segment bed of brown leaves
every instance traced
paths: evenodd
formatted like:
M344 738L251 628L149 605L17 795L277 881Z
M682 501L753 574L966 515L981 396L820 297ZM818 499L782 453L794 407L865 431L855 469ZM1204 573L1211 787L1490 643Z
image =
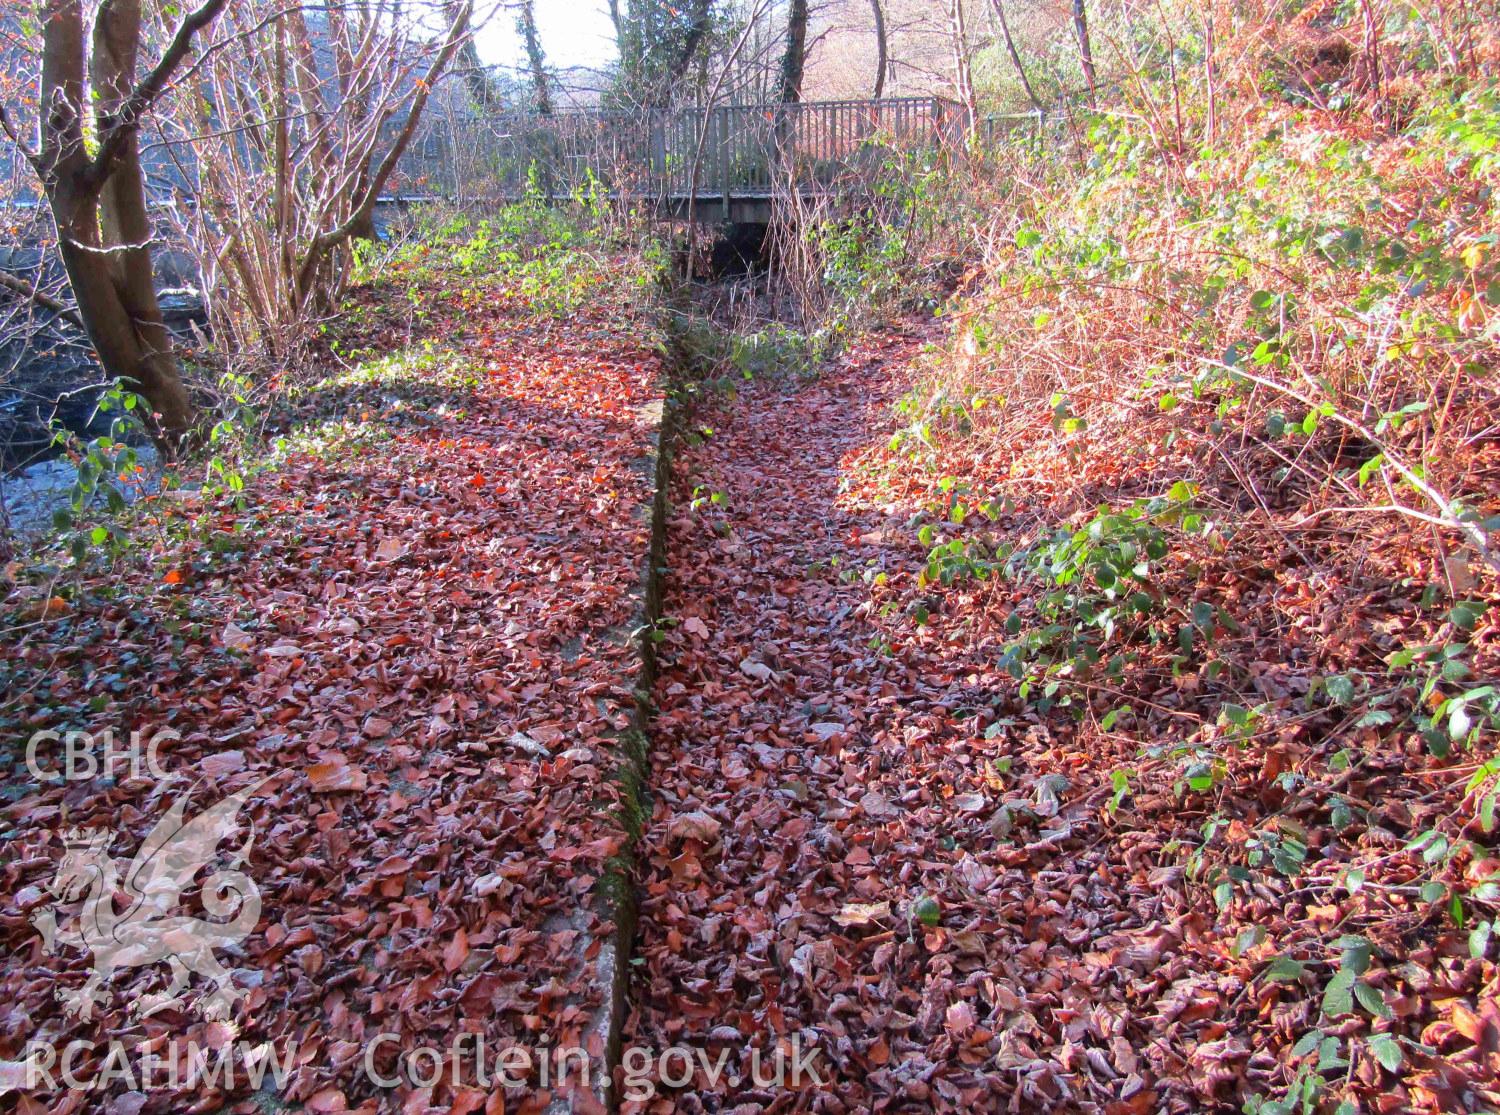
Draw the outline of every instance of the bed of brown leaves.
M1464 933L1414 891L1422 866L1403 844L1428 826L1461 831L1463 755L1443 765L1399 732L1355 731L1347 715L1325 707L1279 719L1275 734L1234 751L1213 795L1183 795L1170 763L1142 759L1142 745L1207 735L1224 685L1145 656L1112 730L1099 720L1121 695L1103 695L1083 721L1035 711L999 666L1008 615L1028 607L1028 587L997 579L940 591L916 581L926 556L913 524L932 519L936 478L889 449L895 403L928 333L877 332L815 382L762 381L735 403L695 413L676 469L652 761L652 814L641 847L642 912L628 1032L626 1111L1226 1111L1284 1088L1300 1063L1291 1048L1316 1021L1337 934L1364 933L1373 946L1366 978L1391 1018L1346 1013L1329 1032L1409 1037L1399 1073L1359 1056L1345 1085L1370 1111L1461 1110L1492 1103L1500 1055L1496 965L1469 956ZM388 1072L396 1050L482 1035L491 1048L575 1044L592 1007L576 977L605 930L577 914L621 834L606 821L613 739L633 701L628 634L646 541L645 418L657 371L644 322L586 312L564 326L470 293L441 294L426 336L458 357L459 377L359 389L344 440L296 453L239 511L31 616L6 643L14 727L177 731L163 757L184 783L122 778L38 788L17 752L4 786L0 1057L14 1063L28 1040L267 1040L299 1052L285 1100L311 1111L536 1111L568 1096L544 1087L509 1094L462 1085L376 1090L359 1064L371 1036L397 1034L376 1065ZM84 982L81 957L47 955L33 929L68 826L109 826L124 857L186 784L196 809L265 779L246 809L257 835L246 866L265 904L260 926L226 960L245 999L230 1028L172 1009L141 1022L125 1013L132 995L161 989L161 966L122 972L90 1022L67 1019L54 995ZM1173 591L1226 606L1242 625L1218 647L1249 690L1286 709L1314 675L1375 664L1395 645L1444 638L1439 622L1390 585L1403 559L1399 541L1372 532L1357 563L1327 533L1265 531L1172 566ZM1015 509L996 526L1018 538L1193 462L1134 458L1159 437L1058 454L1044 413L1003 448L948 446L940 466L981 486L1013 484ZM1232 863L1265 826L1296 825L1311 851L1300 878L1264 873L1221 907L1185 865L1211 813L1231 819L1206 852ZM119 1087L99 1093L20 1097L19 1111L163 1112L262 1109L271 1096ZM1338 747L1358 755L1333 789L1363 820L1353 835L1331 821L1327 758ZM1266 978L1279 954L1306 963L1295 980ZM1469 637L1491 663L1496 633L1489 619ZM1131 793L1111 811L1116 769L1132 770ZM1443 870L1481 877L1486 862L1460 858ZM1339 882L1354 864L1367 871L1358 897Z
M118 1039L137 1049L177 1041L269 1041L281 1052L296 1048L296 1068L282 1096L159 1089L6 1096L8 1111L253 1112L274 1101L312 1112L539 1110L556 1097L543 1087L509 1095L450 1085L378 1091L360 1068L367 1039L389 1032L376 1064L386 1074L401 1048L448 1047L460 1032L484 1036L491 1048L575 1043L592 1004L579 996L576 979L600 929L579 916L603 863L621 843L607 818L614 736L634 703L628 626L636 613L651 479L639 466L655 431L641 409L656 396L660 369L647 322L615 312L583 312L564 325L474 289L432 295L424 338L450 357L456 375L366 392L348 419L372 437L299 453L256 485L247 511L224 510L188 544L81 586L62 616L16 628L6 639L14 736L45 728L179 733L161 756L174 781L124 777L39 786L13 751L0 821L4 902L0 906L0 1057L17 1061L26 1042ZM259 781L245 812L256 833L246 870L260 890L261 924L225 961L245 997L229 1027L174 1009L141 1021L125 1014L131 998L162 985L165 965L120 971L91 1022L66 1018L53 993L82 984L87 960L76 952L46 955L29 917L47 902L65 825L111 828L121 863L179 793L191 787L190 814ZM97 1069L98 1055L79 1060L83 1078Z
M736 405L697 418L714 432L679 461L666 612L673 620L657 690L655 815L646 837L641 959L630 1040L650 1048L684 1045L709 1051L690 1083L626 1108L645 1111L1237 1111L1252 1094L1281 1095L1301 1063L1290 1048L1314 1024L1339 933L1368 933L1375 957L1366 977L1394 1017L1343 1016L1330 1033L1398 1033L1415 1041L1396 1075L1363 1053L1347 1072L1347 1088L1371 1110L1463 1110L1494 1102L1500 1035L1496 964L1469 958L1465 933L1413 893L1421 865L1402 845L1425 827L1463 828L1462 783L1473 757L1438 764L1415 739L1350 730L1353 718L1331 709L1286 717L1275 735L1229 753L1229 769L1213 795L1182 795L1174 764L1145 761L1142 747L1201 733L1227 690L1149 660L1131 681L1127 714L1108 732L1098 720L1123 695L1103 694L1084 722L1035 712L996 664L1028 589L1000 579L941 591L915 582L926 557L912 524L933 519L937 478L954 474L983 490L1010 480L1017 510L998 525L1019 540L1036 528L1184 465L1134 460L1131 448L1162 443L1142 433L1072 457L1060 451L1044 410L997 453L959 441L944 445L932 474L891 453L892 408L923 337L877 334L842 367L811 385L760 384ZM1312 675L1374 664L1398 642L1444 638L1440 623L1382 577L1396 547L1368 534L1361 565L1332 554L1324 534L1303 534L1301 550L1270 529L1172 573L1175 591L1227 605L1245 629L1219 649L1278 707ZM1283 823L1307 834L1311 859L1301 879L1264 872L1222 910L1184 866L1212 812L1236 819L1209 851L1240 863L1253 830ZM1364 829L1340 834L1330 822L1329 754L1350 746L1355 768L1331 787L1365 819ZM1283 952L1309 961L1300 980L1266 979L1269 959ZM1111 813L1112 771L1131 769L1133 793ZM1371 882L1354 900L1337 883L1357 863ZM1489 621L1471 639L1491 662L1496 631ZM1265 939L1235 955L1241 933L1259 927ZM1461 856L1452 876L1486 868Z

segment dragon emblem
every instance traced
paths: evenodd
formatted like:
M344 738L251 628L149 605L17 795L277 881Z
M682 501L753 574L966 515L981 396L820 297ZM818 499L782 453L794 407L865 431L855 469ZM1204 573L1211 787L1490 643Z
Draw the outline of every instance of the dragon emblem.
M122 876L108 853L115 834L107 830L72 830L64 834L65 854L47 890L61 903L82 902L75 929L58 929L56 907L42 908L31 917L49 955L61 945L92 952L92 972L82 988L57 991L67 1013L86 1021L106 996L103 988L116 970L168 964L170 985L161 992L138 997L131 1012L142 1019L166 1008L185 1005L181 996L192 972L212 982L212 988L197 1000L197 1010L205 1020L224 1020L242 993L232 986L230 974L216 959L214 950L235 945L252 931L259 919L261 904L258 888L240 868L245 863L254 840L254 829L227 866L216 869L200 887L204 910L219 922L173 914L185 889L214 856L219 844L237 831L239 810L263 782L258 782L224 799L191 820L183 821L188 795L183 793L150 832ZM115 896L125 896L123 913Z

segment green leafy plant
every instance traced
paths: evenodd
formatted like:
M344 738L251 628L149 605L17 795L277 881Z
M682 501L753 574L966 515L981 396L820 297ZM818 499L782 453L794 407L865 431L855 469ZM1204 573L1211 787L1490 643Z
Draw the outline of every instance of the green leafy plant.
M148 429L143 416L148 408L144 400L117 382L99 399L98 412L111 415L109 433L86 441L54 424L53 443L72 463L76 473L67 504L53 511L53 526L64 540L74 560L81 563L94 551L113 557L130 548L130 533L119 518L129 505L128 484L140 482L141 460L136 445L148 441Z
M1005 576L1018 583L1040 585L1035 601L1036 621L1026 628L1021 612L1012 612L1006 628L1016 637L1006 648L1000 665L1020 681L1024 699L1040 684L1044 705L1049 708L1067 681L1089 681L1097 676L1117 676L1126 662L1122 654L1105 661L1103 648L1116 642L1126 645L1138 634L1160 637L1160 618L1177 613L1187 620L1177 630L1185 652L1196 638L1211 640L1217 625L1226 619L1218 609L1202 601L1187 609L1173 602L1158 582L1160 571L1171 550L1171 532L1187 536L1201 535L1212 529L1208 519L1192 503L1197 491L1187 482L1177 482L1165 496L1139 500L1120 510L1106 510L1077 530L1056 532L1051 538L1011 554L1004 564Z

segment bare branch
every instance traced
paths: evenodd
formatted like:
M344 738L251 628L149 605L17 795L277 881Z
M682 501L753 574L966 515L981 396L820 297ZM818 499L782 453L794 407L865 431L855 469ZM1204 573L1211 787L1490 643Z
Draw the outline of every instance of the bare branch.
M1436 524L1464 535L1485 563L1500 572L1500 557L1491 548L1487 534L1480 526L1463 516L1446 496L1425 479L1420 469L1407 463L1377 434L1361 421L1335 408L1326 417L1373 445L1378 446L1385 461L1410 487L1426 499L1441 515L1429 519ZM1219 361L1205 360L1211 366L1224 370L1296 400L1312 410L1318 410L1320 403L1295 387L1257 374L1242 366L1232 366Z
M39 169L39 161L38 154L29 147L20 136L3 104L0 104L0 129L26 160L35 169Z
M458 12L442 47L419 83L402 127L375 173L370 178L360 201L346 220L335 228L317 236L310 247L302 268L302 279L308 278L324 252L349 238L372 214L380 192L405 151L416 130L433 86L439 79L464 39L472 6L466 2Z
M0 270L0 287L16 294L57 315L58 318L81 330L85 328L83 322L76 309L63 303L22 278L4 270Z

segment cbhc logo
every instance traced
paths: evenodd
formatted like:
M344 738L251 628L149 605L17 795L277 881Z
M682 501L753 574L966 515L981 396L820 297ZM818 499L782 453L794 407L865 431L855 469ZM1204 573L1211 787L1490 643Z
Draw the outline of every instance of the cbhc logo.
M147 738L142 730L133 731L127 741L117 742L113 730L96 733L73 731L62 733L52 730L36 731L27 742L25 754L27 768L34 777L43 782L87 781L102 773L113 776L122 765L128 770L128 777L135 778L148 774L160 780L167 780L170 776L159 764L159 750L162 744L180 740L180 734L170 729L161 729ZM48 744L54 749L61 743L61 768L43 766L39 753Z

